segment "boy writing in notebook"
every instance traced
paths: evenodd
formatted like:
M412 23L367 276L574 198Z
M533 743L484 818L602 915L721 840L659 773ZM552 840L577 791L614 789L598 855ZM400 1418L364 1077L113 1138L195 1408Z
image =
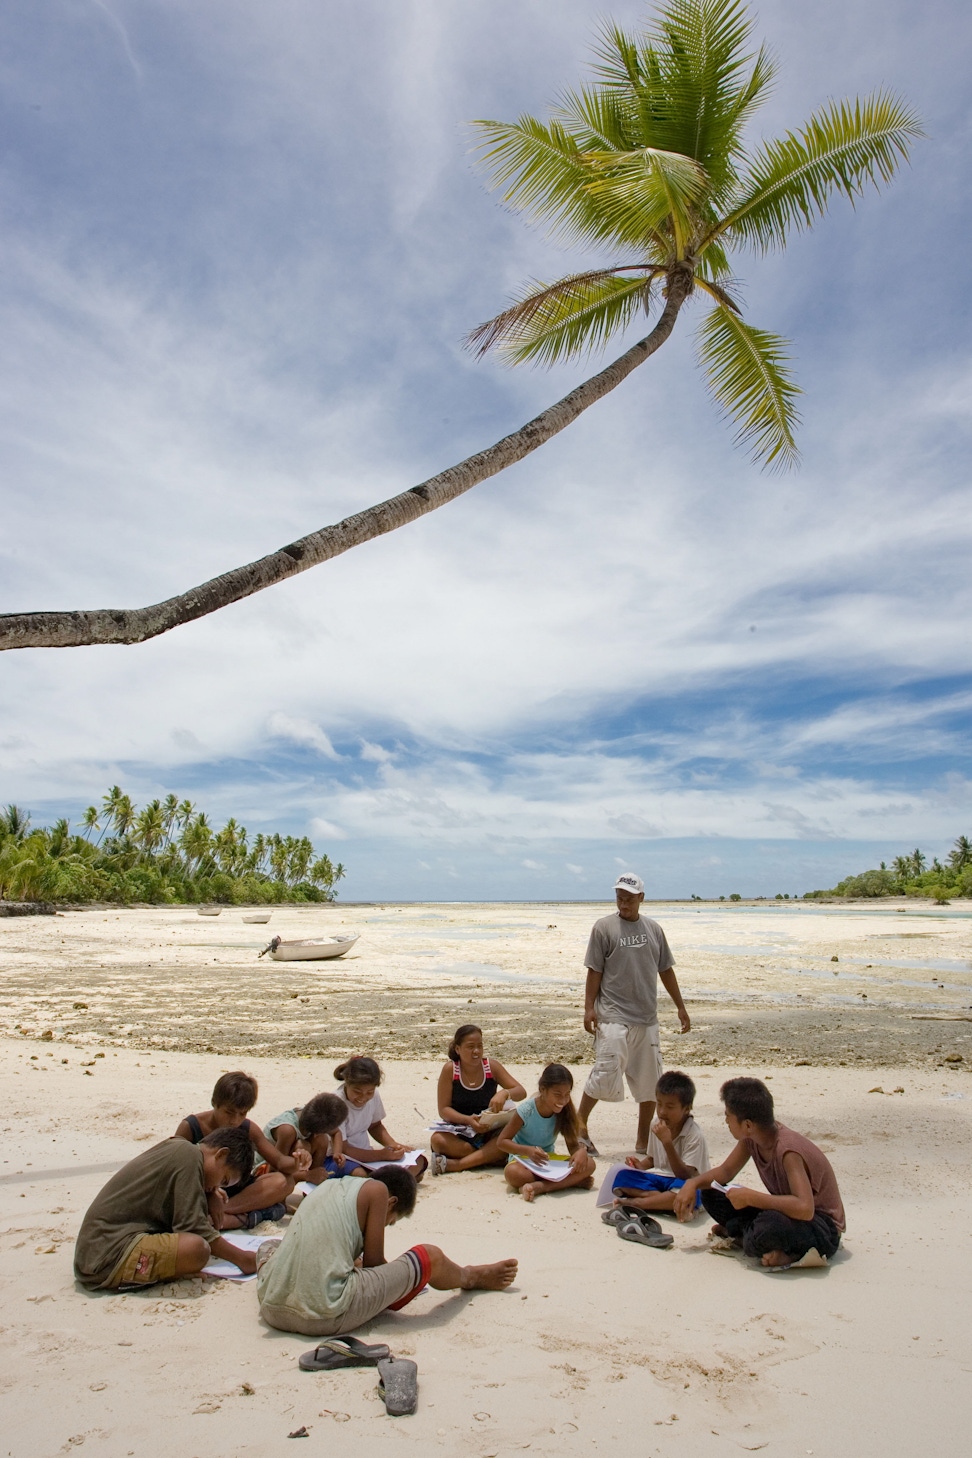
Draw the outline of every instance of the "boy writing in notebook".
M256 1271L255 1254L232 1246L219 1233L224 1188L248 1177L253 1163L253 1148L248 1136L239 1126L211 1131L197 1145L178 1138L168 1139L135 1157L109 1180L87 1210L76 1241L74 1271L79 1284L90 1289L114 1289L132 1285L141 1286L199 1273L212 1255L229 1260L247 1275Z
M647 1156L629 1156L626 1167L615 1176L613 1190L616 1205L632 1206L649 1211L674 1211L675 1195L687 1180L709 1168L709 1157L705 1137L692 1112L696 1093L695 1085L688 1075L675 1069L661 1074L655 1087L656 1116L650 1131ZM696 1207L701 1206L701 1199L696 1196Z

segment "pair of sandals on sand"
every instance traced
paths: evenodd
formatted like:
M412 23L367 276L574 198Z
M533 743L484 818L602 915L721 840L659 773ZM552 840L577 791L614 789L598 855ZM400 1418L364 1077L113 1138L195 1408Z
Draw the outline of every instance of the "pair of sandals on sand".
M603 1223L616 1228L618 1236L622 1239L657 1249L669 1249L675 1244L672 1236L663 1232L660 1223L639 1207L620 1205L605 1212L602 1216Z
M341 1336L323 1340L311 1351L304 1353L299 1359L300 1370L316 1372L371 1366L377 1367L379 1375L379 1390L388 1414L393 1416L410 1415L416 1411L418 1391L416 1363L406 1358L395 1358L386 1344L369 1345L352 1336Z

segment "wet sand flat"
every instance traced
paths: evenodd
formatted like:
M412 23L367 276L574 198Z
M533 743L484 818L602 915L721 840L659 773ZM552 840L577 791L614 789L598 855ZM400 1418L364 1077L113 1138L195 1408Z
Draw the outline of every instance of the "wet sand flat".
M364 1048L385 1059L436 1057L457 1024L472 1019L490 1027L494 1050L505 1059L589 1061L592 1043L581 1027L584 951L591 922L611 909L605 904L521 904L276 908L269 926L246 926L241 908L225 908L218 917L200 917L192 907L69 911L57 916L0 920L0 1033L75 1043L240 1055L336 1056ZM730 1059L762 1064L896 1064L954 1069L972 1061L972 903L943 908L903 901L843 906L651 904L646 910L666 928L694 1029L683 1039L664 992L659 1001L665 1060L717 1066ZM341 960L282 964L257 956L270 937L325 937L356 932L361 938Z

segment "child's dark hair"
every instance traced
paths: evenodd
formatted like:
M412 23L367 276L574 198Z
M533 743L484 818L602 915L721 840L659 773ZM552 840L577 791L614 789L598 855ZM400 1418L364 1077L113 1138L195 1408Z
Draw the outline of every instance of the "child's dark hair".
M226 1149L228 1158L227 1163L236 1172L239 1178L231 1183L238 1183L248 1178L252 1171L254 1152L249 1133L241 1125L214 1130L200 1141L201 1145L217 1149Z
M375 1170L369 1177L383 1183L391 1196L395 1197L397 1202L396 1215L405 1218L412 1214L416 1203L417 1183L410 1169L399 1166L386 1166Z
M720 1096L724 1103L727 1111L740 1121L748 1121L765 1128L775 1128L774 1102L772 1094L761 1080L749 1077L740 1077L729 1080L721 1086Z
M353 1056L334 1069L334 1077L343 1083L355 1085L379 1085L382 1080L382 1072L377 1062L372 1058L365 1056Z
M447 1056L455 1062L459 1062L459 1045L472 1035L477 1034L482 1038L482 1030L478 1025L470 1024L464 1024L457 1029L447 1049Z
M662 1073L656 1084L656 1094L672 1096L676 1097L685 1109L689 1109L693 1107L696 1094L696 1088L692 1079L683 1072L675 1070L669 1070Z
M538 1086L540 1090L561 1086L573 1087L573 1076L565 1066L557 1063L553 1063L546 1066L539 1077ZM563 1136L568 1144L576 1140L579 1126L577 1113L571 1098L556 1117L556 1133Z
M213 1108L226 1107L247 1112L256 1104L258 1096L258 1085L255 1078L243 1072L237 1071L223 1074L217 1081L214 1087L211 1100Z
M348 1107L339 1095L331 1093L320 1093L303 1105L298 1115L299 1133L303 1138L323 1134L330 1134L336 1131L348 1116Z

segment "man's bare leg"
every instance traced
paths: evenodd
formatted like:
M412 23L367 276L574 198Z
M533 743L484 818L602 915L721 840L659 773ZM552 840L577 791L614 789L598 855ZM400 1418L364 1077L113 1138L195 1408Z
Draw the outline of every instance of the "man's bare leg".
M578 1110L578 1119L579 1125L578 1134L580 1139L591 1144L588 1128L588 1119L598 1101L586 1093L582 1094ZM590 1152L596 1152L592 1148Z
M639 1103L639 1114L636 1144L636 1154L643 1155L647 1154L648 1142L655 1110L655 1100Z
M504 1290L516 1279L518 1263L514 1258L489 1264L460 1266L447 1257L440 1248L430 1245L424 1245L430 1264L429 1284L436 1290Z

